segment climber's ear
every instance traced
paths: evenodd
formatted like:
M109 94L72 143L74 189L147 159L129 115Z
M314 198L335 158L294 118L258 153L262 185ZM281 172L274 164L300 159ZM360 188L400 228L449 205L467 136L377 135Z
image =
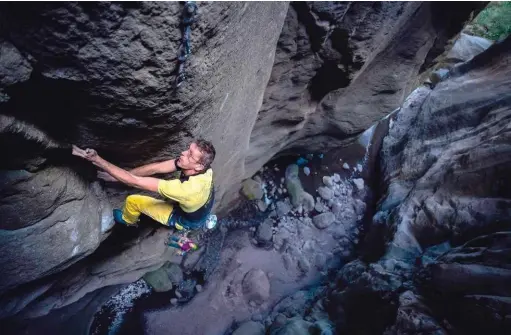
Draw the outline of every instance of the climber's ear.
M204 169L204 165L202 164L197 164L194 169L199 172L199 171L203 171Z

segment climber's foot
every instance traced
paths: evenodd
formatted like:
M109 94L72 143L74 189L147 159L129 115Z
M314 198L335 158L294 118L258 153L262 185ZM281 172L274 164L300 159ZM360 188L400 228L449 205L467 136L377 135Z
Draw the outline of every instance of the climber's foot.
M122 215L122 211L119 209L114 209L113 211L113 215L115 222L128 226L132 227L136 227L139 225L135 224L137 223L133 224L128 223L123 219Z

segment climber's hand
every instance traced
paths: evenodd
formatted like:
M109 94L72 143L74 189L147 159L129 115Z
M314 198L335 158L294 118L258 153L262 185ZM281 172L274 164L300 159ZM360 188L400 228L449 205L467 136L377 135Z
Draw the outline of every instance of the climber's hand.
M116 179L108 173L104 171L98 171L97 174L98 179L100 179L109 182L117 182L118 180Z
M85 151L86 155L84 158L92 162L93 162L99 157L97 153L94 149L87 148Z
M81 157L90 161L93 162L99 157L97 153L94 149L88 149L90 148L84 149L86 150L81 149L75 145L73 145L72 148L72 154L76 156Z

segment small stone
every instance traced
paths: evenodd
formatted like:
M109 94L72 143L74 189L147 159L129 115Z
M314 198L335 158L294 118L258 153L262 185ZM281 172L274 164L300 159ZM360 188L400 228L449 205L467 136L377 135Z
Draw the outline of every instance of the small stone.
M280 179L281 183L281 184L285 182L285 178L283 177Z
M259 211L264 212L267 210L268 206L265 201L261 200L258 200L256 204Z
M341 180L341 178L339 174L335 173L333 176L333 180L335 183L339 183Z
M182 294L177 290L176 289L175 294L178 299L181 299L182 298Z
M291 207L287 203L283 201L279 201L278 203L277 201L277 211L276 209L278 216L280 216L281 217L286 215L291 211Z
M254 301L250 301L249 304L251 307L256 307L257 305Z
M197 284L195 287L198 293L199 291L199 293L202 292L203 289L202 286L203 285Z
M170 299L170 303L173 305L177 305L178 301L179 300L175 298L171 298L173 299Z
M321 179L323 179L323 183L328 187L333 187L333 182L332 178L328 176L325 176Z
M346 163L344 163L343 166L344 169L349 170L350 168L348 164Z
M353 179L353 182L358 189L359 191L360 189L360 191L364 189L364 180L361 178L355 178L357 179Z
M257 229L255 236L256 245L260 244L265 246L269 244L271 241L274 230L275 231L272 227L272 221L270 220L266 220L258 226Z
M278 188L277 192L280 194L284 193L283 192L281 188Z
M362 172L363 170L363 166L361 164L357 164L357 168L359 172Z
M248 229L252 232L255 232L256 231L256 227L251 227Z
M314 224L318 229L324 229L331 225L334 222L335 218L334 214L331 212L328 212L317 215L312 220Z
M274 171L279 172L280 171L278 167L276 167L275 166Z
M318 190L318 192L322 199L327 200L331 200L334 195L334 193L330 188L326 187L319 187Z
M317 212L322 213L328 210L329 209L325 208L324 204L322 202L318 201L317 201L314 208Z
M310 175L310 169L308 167L304 167L303 170L305 175L308 176Z

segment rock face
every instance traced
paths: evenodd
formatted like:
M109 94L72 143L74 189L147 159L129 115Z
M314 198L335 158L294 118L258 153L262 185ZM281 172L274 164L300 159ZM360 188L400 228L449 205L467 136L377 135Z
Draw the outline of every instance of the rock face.
M310 152L329 146L334 147L364 130L398 106L413 88L413 82L421 67L426 67L433 58L442 52L446 40L460 31L470 12L484 7L484 3L469 4L461 6L457 4L422 2L293 2L290 6L278 46L274 65L263 103L251 136L246 168L250 176L256 171L251 169L263 164L279 152L301 148Z
M461 333L478 333L490 330L493 334L511 332L509 301L510 256L509 237L511 214L510 170L511 166L511 69L508 60L511 55L511 37L472 58L469 62L456 65L445 80L437 84L433 90L423 86L414 91L391 120L388 134L385 138L380 153L382 195L365 241L366 247L376 250L363 256L365 261L357 260L346 265L339 273L341 285L333 289L328 308L335 309L337 331L367 331L390 334L417 333L451 333L453 329ZM371 313L356 306L371 304ZM378 245L382 245L383 254L378 252ZM396 320L392 326L388 320Z
M151 229L124 234L117 233L107 244L117 241L119 249L103 252L57 277L51 275L67 268L94 251L113 225L109 200L118 207L126 193L126 189L93 183L96 174L92 165L71 158L70 143L97 149L99 153L116 164L127 168L174 156L194 137L202 136L211 140L217 147L215 166L216 197L220 205L230 184L238 186L244 175L243 168L251 130L256 119L271 70L277 40L287 12L287 3L246 4L242 3L200 3L200 18L192 28L192 53L186 69L187 79L176 92L173 88L177 55L182 35L180 28L182 6L177 3L160 3L34 4L30 6L0 4L0 147L7 157L1 160L0 225L3 230L0 293L11 292L0 297L0 316L16 314L44 315L54 308L62 307L103 286L132 282L147 272L162 266L166 259L164 241L168 232L151 233ZM17 291L12 290L25 283L29 283Z
M249 145L249 136L257 115L271 70L276 43L287 11L287 3L261 4L228 3L217 4L204 2L199 5L199 18L192 28L191 40L192 54L186 68L187 80L178 90L174 90L176 59L182 35L180 26L182 7L179 3L101 4L90 5L74 4L35 4L29 7L7 4L0 6L1 32L0 73L5 75L1 82L2 114L14 117L16 121L29 123L62 146L72 143L86 147L94 147L106 158L123 167L131 167L177 155L192 138L200 136L210 139L217 147L215 182L218 202L226 204L222 199L226 191L236 185L231 201L244 175L245 154ZM21 146L31 134L22 132L17 141ZM47 153L35 152L34 156L46 156Z
M352 137L398 105L410 90L413 78L442 48L447 38L455 34L473 9L483 7L482 3L449 4L431 3L296 3L288 10L288 3L199 3L199 20L193 25L191 37L192 53L186 68L187 80L178 90L174 90L176 58L182 35L180 24L182 8L178 2L102 3L35 3L27 5L0 4L0 149L5 155L0 164L0 211L2 235L2 278L0 282L0 317L37 317L73 303L101 287L132 282L163 265L171 256L164 244L168 231L146 226L130 232L116 227L108 237L112 223L110 206L118 207L129 189L97 183L93 166L70 157L70 143L94 148L107 159L120 166L129 168L175 156L194 138L200 136L212 140L218 150L214 165L217 205L216 210L225 212L239 195L241 181L250 177L270 158L281 151L306 147L312 151L327 139L334 145ZM315 208L311 194L301 193L300 203L306 211ZM392 189L407 191L408 187L398 185Z

